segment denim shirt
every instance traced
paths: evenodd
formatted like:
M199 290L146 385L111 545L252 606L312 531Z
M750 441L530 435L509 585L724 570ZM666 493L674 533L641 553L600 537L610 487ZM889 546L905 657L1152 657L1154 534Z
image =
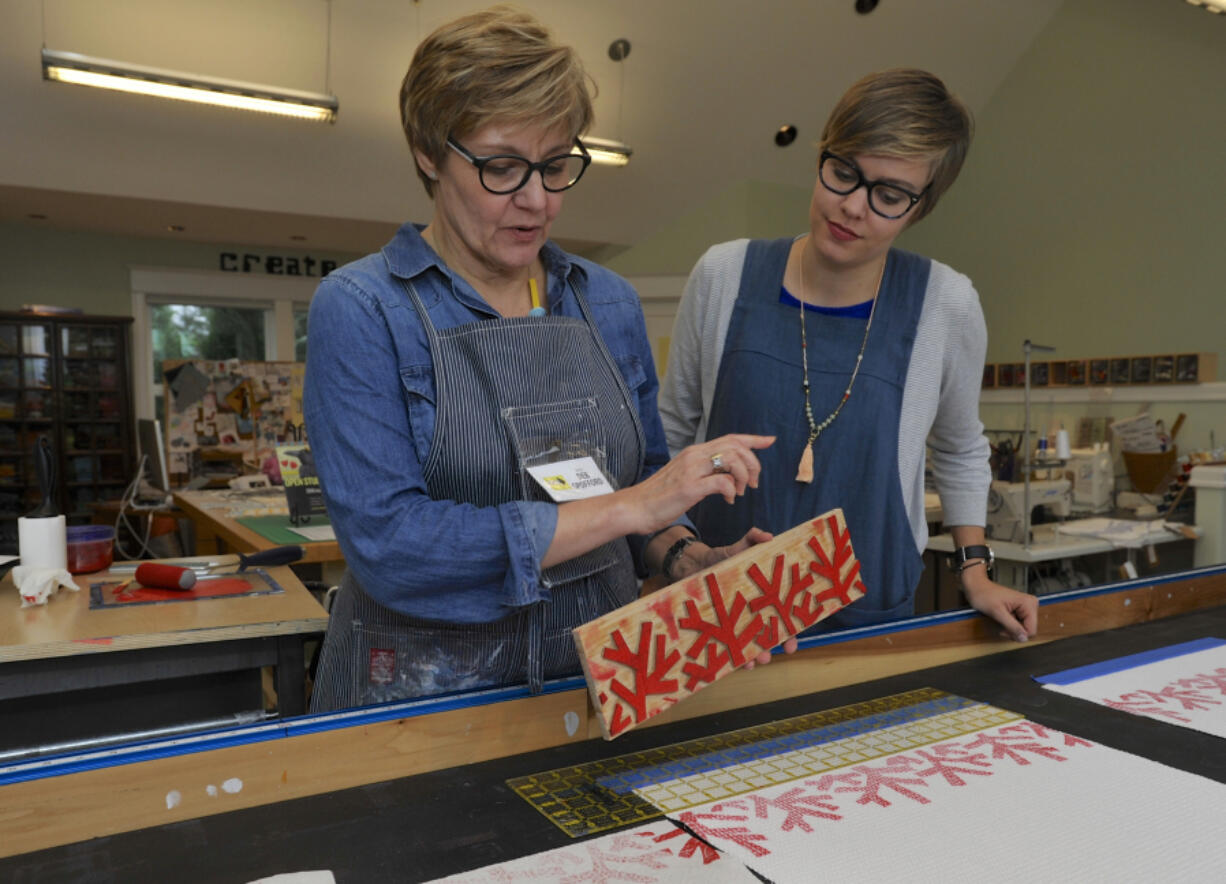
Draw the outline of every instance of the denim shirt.
M346 563L366 593L385 607L413 617L454 622L484 622L504 617L516 609L549 598L541 583L541 560L552 541L557 521L557 504L517 500L488 508L429 497L422 470L432 441L436 411L433 364L425 329L402 284L411 280L440 330L499 316L466 281L446 267L412 224L405 224L379 254L373 254L333 271L320 283L311 304L303 412L328 512ZM637 407L647 442L643 479L668 461L668 451L656 403L658 384L640 302L631 284L610 271L566 253L550 242L543 247L549 314L583 318L569 282L583 289L595 325L613 357ZM642 537L630 539L637 560L641 560Z

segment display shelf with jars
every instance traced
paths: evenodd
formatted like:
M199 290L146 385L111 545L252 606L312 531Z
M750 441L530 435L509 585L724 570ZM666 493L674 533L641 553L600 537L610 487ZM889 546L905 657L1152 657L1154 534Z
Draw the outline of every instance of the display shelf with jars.
M21 312L0 314L0 553L17 554L17 518L33 509L41 499L32 456L38 436L48 436L56 456L56 504L71 524L89 522L91 502L120 498L135 469L129 370L129 318Z

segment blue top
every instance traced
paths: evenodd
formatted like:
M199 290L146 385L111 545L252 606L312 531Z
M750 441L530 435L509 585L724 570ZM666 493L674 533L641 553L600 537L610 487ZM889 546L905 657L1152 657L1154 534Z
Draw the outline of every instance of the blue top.
M427 619L469 622L491 621L548 596L542 588L540 563L554 536L558 505L547 502L515 501L486 508L428 497L422 469L433 439L436 411L433 362L425 330L403 284L411 280L440 330L499 316L465 280L446 267L411 224L405 224L382 250L334 271L320 283L311 305L303 411L328 511L348 567L371 598L394 611ZM640 302L631 284L612 272L565 252L550 242L540 252L548 277L546 296L550 315L583 318L570 284L582 288L594 320L636 405L646 440L644 478L669 460L656 402L658 383ZM533 371L532 353L523 353L523 371ZM636 555L641 554L642 538L630 538Z
M873 299L848 306L831 307L805 303L804 309L820 314L831 316L839 316L867 320L872 312ZM795 308L802 303L785 287L781 287L779 300L781 304Z

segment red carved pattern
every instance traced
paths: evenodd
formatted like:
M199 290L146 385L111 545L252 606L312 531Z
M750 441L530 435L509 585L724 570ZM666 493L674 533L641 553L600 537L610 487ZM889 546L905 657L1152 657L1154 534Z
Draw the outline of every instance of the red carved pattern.
M641 624L638 647L635 651L630 649L620 631L613 633L614 648L605 648L603 655L605 659L629 667L634 675L633 685L629 686L614 677L609 684L610 690L633 709L636 724L648 717L647 698L649 694L671 694L677 690L678 681L667 676L680 658L680 652L667 650L666 635L655 636L654 663L651 654L653 624L649 621ZM619 706L614 710L614 719L610 726L611 733L618 733L630 724Z
M832 515L828 519L828 526L834 546L834 556L828 555L824 547L816 537L810 539L808 544L818 560L810 565L810 570L815 574L826 579L832 585L827 589L816 594L816 600L821 603L828 599L836 599L840 606L848 604L865 594L865 588L859 578L860 562L856 560L845 576L842 571L853 554L849 533L846 529L840 532L837 519Z

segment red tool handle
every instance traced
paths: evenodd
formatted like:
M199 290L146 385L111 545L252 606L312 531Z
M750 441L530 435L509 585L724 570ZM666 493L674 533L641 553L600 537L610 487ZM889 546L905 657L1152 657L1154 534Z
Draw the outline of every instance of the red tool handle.
M193 588L196 582L196 573L190 569L171 565L152 563L143 563L136 568L135 576L136 581L145 587L172 590L189 590Z

